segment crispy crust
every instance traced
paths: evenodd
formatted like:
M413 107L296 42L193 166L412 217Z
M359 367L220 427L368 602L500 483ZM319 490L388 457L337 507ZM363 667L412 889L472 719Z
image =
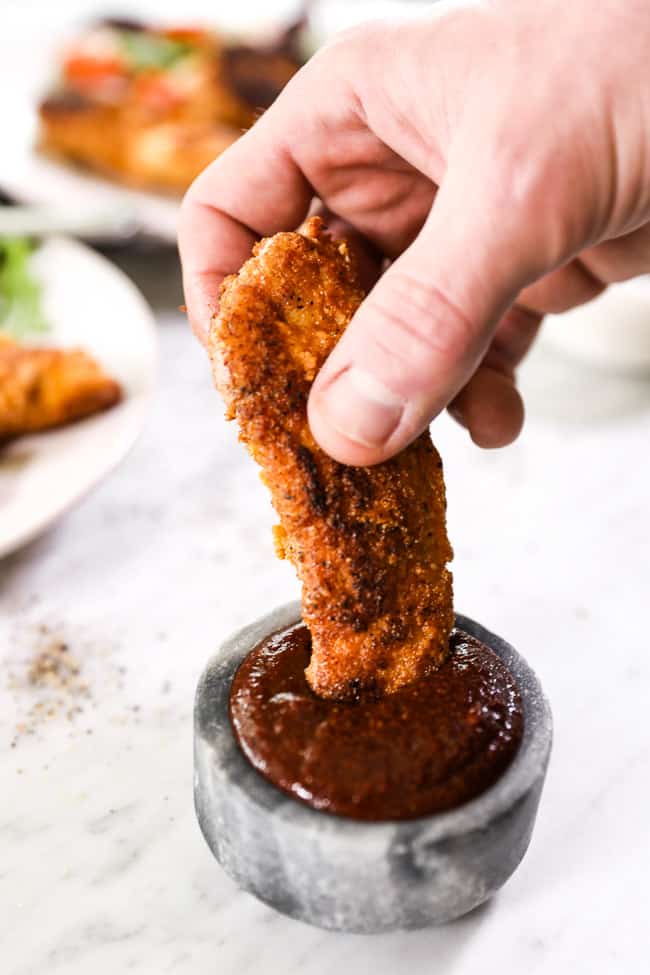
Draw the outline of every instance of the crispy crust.
M0 336L0 444L22 435L64 425L109 408L119 402L122 396L120 385L104 372L92 358L80 349L35 348L19 345Z
M290 558L302 583L303 617L312 634L312 657L306 674L311 687L321 696L345 699L364 693L391 693L440 664L446 656L453 621L451 576L446 566L452 555L445 528L445 496L441 462L427 431L397 457L371 468L353 468L333 461L314 441L307 422L306 403L311 383L363 298L347 245L330 240L319 218L310 219L303 233L281 233L259 243L239 274L229 277L222 287L220 309L211 326L210 345L215 381L227 404L227 418L237 418L241 439L260 466L281 523L274 533L279 556Z

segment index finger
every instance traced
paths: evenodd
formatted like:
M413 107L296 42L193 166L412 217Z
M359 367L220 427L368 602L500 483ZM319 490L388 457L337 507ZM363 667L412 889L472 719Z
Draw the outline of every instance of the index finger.
M190 323L197 336L205 344L211 319L217 310L219 289L224 277L237 271L250 255L253 244L261 237L297 226L306 215L312 198L312 190L286 145L281 124L284 112L281 95L274 106L243 136L203 171L190 187L183 201L179 223L179 248L183 270L183 285Z

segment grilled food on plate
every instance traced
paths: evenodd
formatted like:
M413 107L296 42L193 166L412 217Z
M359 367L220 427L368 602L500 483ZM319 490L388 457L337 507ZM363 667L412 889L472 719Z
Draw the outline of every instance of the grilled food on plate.
M130 21L106 20L88 30L64 53L57 84L40 105L40 147L44 151L136 186L182 193L199 172L253 123L258 113L269 106L300 65L297 25L269 46L250 47L231 44L212 31L190 28L160 28Z

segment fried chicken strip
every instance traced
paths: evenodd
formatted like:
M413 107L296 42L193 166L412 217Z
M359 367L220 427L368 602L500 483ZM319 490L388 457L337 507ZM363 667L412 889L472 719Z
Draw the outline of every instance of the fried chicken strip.
M335 243L324 231L319 217L309 219L303 233L280 233L257 244L249 261L223 284L219 312L211 324L210 348L216 384L227 404L227 417L239 421L240 437L260 467L281 523L275 530L278 555L290 558L302 583L303 618L312 633L312 655L306 674L311 688L322 697L349 699L364 694L390 693L426 674L444 660L453 623L451 575L446 566L452 555L445 527L445 494L441 462L427 431L397 457L371 468L356 468L341 464L326 455L311 436L305 409L311 383L363 298L347 243Z
M0 443L28 433L32 433L67 424L113 406L122 398L119 384L105 373L91 357L80 349L35 348L18 344L0 335Z

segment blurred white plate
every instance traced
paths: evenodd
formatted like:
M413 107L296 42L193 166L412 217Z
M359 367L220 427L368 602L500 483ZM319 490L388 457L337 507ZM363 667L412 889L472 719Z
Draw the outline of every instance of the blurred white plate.
M157 356L154 317L141 294L125 275L104 258L82 244L67 238L52 238L43 244L34 258L34 270L43 283L46 315L53 328L37 344L80 346L93 355L124 387L124 401L111 410L61 429L23 438L0 450L0 557L37 536L74 504L124 458L141 430L154 386Z
M621 373L646 374L650 373L650 276L646 275L623 283L612 285L601 295L590 302L562 314L547 316L541 333L543 342L549 347L565 353L568 357Z

